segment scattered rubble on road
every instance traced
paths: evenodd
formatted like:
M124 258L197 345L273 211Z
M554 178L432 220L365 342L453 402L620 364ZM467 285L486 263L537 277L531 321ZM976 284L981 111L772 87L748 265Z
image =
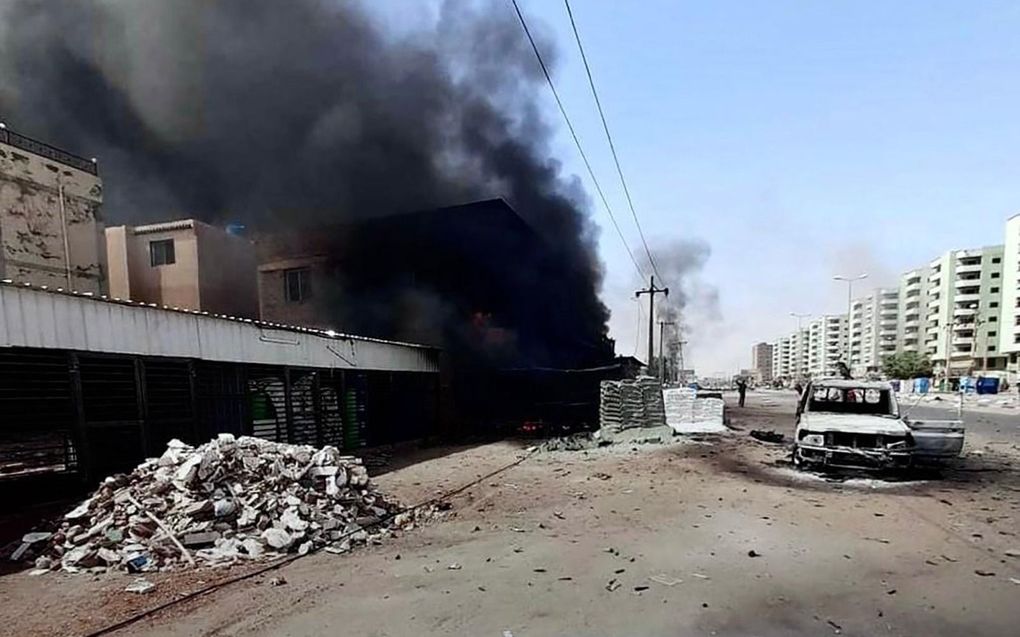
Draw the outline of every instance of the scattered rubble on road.
M784 434L770 430L762 430L757 429L749 431L749 435L753 438L760 441L780 444L784 442L785 438Z
M342 454L334 447L315 448L274 442L256 438L223 435L196 448L172 439L161 457L147 460L130 473L108 477L91 496L67 514L55 532L28 533L10 557L16 560L34 559L36 568L72 572L98 572L110 569L145 572L190 566L228 566L242 561L272 559L287 553L303 554L327 545L331 552L346 552L351 546L376 541L401 530L408 530L433 513L435 508L407 511L375 490L360 459Z

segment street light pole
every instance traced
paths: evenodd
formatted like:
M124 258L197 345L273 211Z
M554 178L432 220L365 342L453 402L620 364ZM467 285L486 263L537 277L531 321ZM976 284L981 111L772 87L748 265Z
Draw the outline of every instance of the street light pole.
M846 362L849 368L850 362L850 347L851 333L852 311L852 294L853 284L855 281L862 280L868 277L868 273L862 273L854 277L850 277L838 275L834 276L833 280L846 282L848 287L847 324L847 334L845 348L845 354Z
M790 316L796 318L798 326L796 336L798 344L801 344L803 327L802 326L802 320L813 316L809 313L801 313L789 312ZM802 380L801 368L798 362L797 369L797 375L796 373L797 380Z

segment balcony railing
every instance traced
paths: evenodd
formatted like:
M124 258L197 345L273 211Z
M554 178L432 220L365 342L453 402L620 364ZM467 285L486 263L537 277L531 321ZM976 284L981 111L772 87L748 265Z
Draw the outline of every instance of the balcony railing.
M0 142L24 150L94 175L98 174L97 163L67 152L57 148L4 128L0 128Z

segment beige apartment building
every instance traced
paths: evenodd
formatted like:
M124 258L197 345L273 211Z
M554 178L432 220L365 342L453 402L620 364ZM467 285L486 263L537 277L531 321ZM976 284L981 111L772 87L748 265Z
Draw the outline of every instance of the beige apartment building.
M884 359L896 351L898 330L900 315L900 292L897 288L875 289L869 296L856 299L851 304L849 364L852 373L859 378L879 373Z
M1006 223L1002 260L1001 309L999 323L999 352L1006 366L1006 377L1014 384L1020 383L1020 214L1011 217Z
M952 377L979 372L1004 371L1006 367L1005 359L999 351L999 332L1003 295L1003 268L1004 246L998 245L974 249L950 251L931 262L928 280L925 351L935 365L937 376Z
M923 353L926 338L928 305L928 288L927 281L931 273L929 267L925 266L904 273L900 279L899 293L900 319L897 324L896 343L896 351Z
M770 382L773 378L773 346L768 343L762 342L755 345L752 349L752 369L755 370L757 378L761 382Z
M46 286L96 294L106 293L106 270L102 215L103 188L96 163L7 129L0 123L0 278Z
M106 229L106 243L108 255L110 296L178 308L183 308L236 317L258 318L258 294L256 284L256 261L254 245L248 240L192 218L148 225L111 227Z

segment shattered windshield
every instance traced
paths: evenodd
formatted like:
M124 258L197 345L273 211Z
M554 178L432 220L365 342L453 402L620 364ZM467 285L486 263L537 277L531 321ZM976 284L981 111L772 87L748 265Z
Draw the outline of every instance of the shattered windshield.
M890 394L888 390L871 388L849 388L820 386L813 388L808 404L808 411L819 412L882 415L892 415Z

